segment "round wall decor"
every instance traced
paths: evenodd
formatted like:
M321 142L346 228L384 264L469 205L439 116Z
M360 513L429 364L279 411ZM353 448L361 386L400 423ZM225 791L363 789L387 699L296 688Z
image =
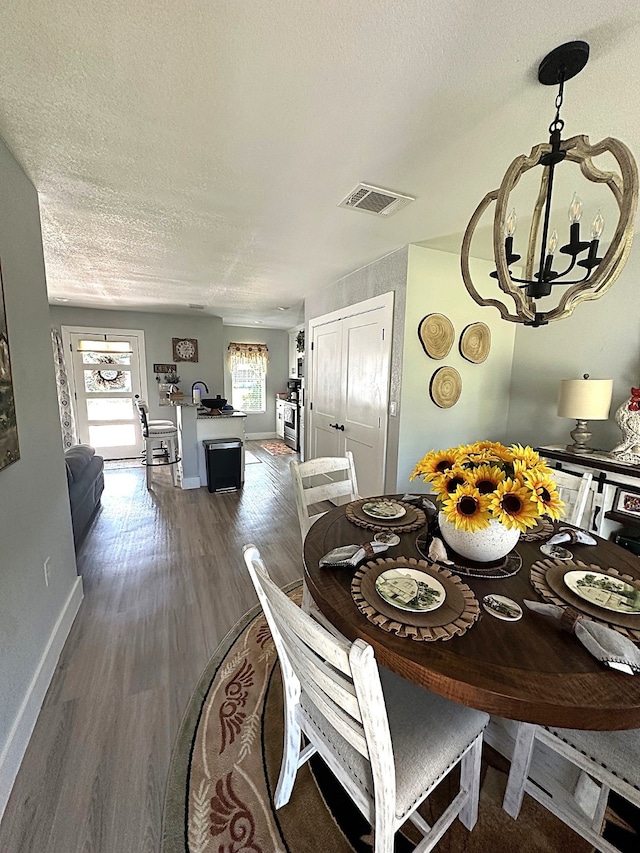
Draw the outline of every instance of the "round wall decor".
M462 356L469 361L473 363L481 363L485 361L489 353L491 344L491 333L489 328L484 322L476 322L465 327L460 337L459 349Z
M445 358L451 349L455 336L453 324L445 315L438 313L431 313L422 319L418 327L418 337L425 352L429 357L439 360Z
M429 392L432 400L435 404L441 408L450 408L456 404L460 396L462 388L462 382L459 372L454 368L449 366L445 366L438 369L433 375L430 382Z

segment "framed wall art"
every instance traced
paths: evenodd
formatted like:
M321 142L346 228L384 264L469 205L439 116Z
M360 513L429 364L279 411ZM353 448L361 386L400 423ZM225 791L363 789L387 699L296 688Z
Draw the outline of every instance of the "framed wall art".
M0 267L0 471L20 458L15 408L14 391L12 377L9 346L9 340L5 307L2 272Z
M162 363L153 363L153 372L156 374L167 374L176 372L176 364Z
M619 487L617 490L613 506L614 511L618 513L627 515L640 521L640 492L631 491L625 488Z

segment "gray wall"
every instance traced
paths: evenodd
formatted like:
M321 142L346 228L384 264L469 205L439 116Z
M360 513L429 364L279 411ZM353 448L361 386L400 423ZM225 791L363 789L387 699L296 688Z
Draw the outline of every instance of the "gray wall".
M77 580L66 478L55 385L37 193L4 144L0 140L0 250L21 459L0 472L0 756L59 616ZM43 562L50 557L50 586L45 585Z
M611 413L608 421L591 421L590 427L593 434L592 445L608 451L621 439L621 433L613 419L616 409L629 398L631 385L640 385L640 298L638 284L640 277L640 245L637 238L629 260L619 279L600 300L579 305L570 317L537 329L517 326L508 421L508 436L510 440L532 444L566 444L572 441L568 433L575 425L575 421L557 417L556 408L560 380L564 378L581 378L585 372L593 378L612 378L614 382Z
M416 463L430 450L445 449L463 443L486 439L504 442L507 427L508 401L514 345L515 325L501 320L499 312L481 308L471 298L462 284L459 255L410 245L405 324L404 358L397 491L431 491L417 480L411 485L409 477ZM444 314L453 324L455 336L450 352L441 360L434 360L426 355L419 340L417 332L421 319L434 312ZM429 393L430 381L436 370L446 365L455 368L463 381L459 401L451 408L441 409L433 402ZM474 364L463 358L459 351L460 335L466 326L480 320L490 328L491 346L487 359L482 364ZM487 277L493 268L493 263L473 259L474 275Z
M59 327L63 325L124 329L140 329L144 331L147 368L148 401L151 417L175 418L172 410L165 408L159 410L157 387L153 370L153 363L175 363L181 380L179 388L190 397L192 383L198 380L205 381L213 397L217 393L223 396L223 364L224 336L221 317L209 315L199 315L195 316L159 313L80 308L51 305L50 309L51 325ZM199 359L197 363L172 361L172 337L197 338Z
M408 246L382 258L348 275L336 282L306 297L305 308L306 336L310 320L323 315L388 292L394 291L394 321L391 361L390 400L399 403L401 397L403 364L404 326L406 295ZM387 493L395 492L400 418L390 416L388 424L388 434L385 489Z
M262 343L267 345L269 352L269 358L266 381L267 411L263 414L248 415L245 424L245 432L250 435L261 436L274 435L276 422L275 405L275 396L277 392L286 391L288 374L288 348L289 340L287 331L281 330L251 327L223 326L224 350L224 396L231 400L231 378L226 359L227 347L230 342L249 343Z

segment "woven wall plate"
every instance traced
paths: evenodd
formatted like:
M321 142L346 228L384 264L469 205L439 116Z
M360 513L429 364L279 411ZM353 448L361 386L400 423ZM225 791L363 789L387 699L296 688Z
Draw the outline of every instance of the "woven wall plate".
M376 498L367 498L351 502L345 508L345 514L347 519L354 524L363 528L376 531L392 531L396 533L404 533L414 531L426 524L426 516L423 510L409 503L400 501L393 501L406 509L406 514L398 519L373 519L362 511L363 504L370 502Z
M464 634L479 619L480 611L478 602L472 590L450 571L410 558L379 558L363 565L356 570L351 586L352 596L357 606L369 621L386 631L402 637L424 642L449 639ZM446 595L445 602L435 610L423 613L409 612L395 608L380 597L375 588L376 579L385 571L403 568L419 569L437 579L445 589Z
M572 593L568 588L560 594L552 586L557 586L556 576L559 572L563 577L565 572L571 569L592 570L596 572L609 574L634 585L638 584L637 580L628 575L623 574L612 568L604 568L593 564L588 565L578 560L571 562L546 559L535 562L530 569L530 580L533 587L545 601L565 608L572 607L586 618L604 625L616 630L636 643L640 643L640 619L623 614L619 614L595 607ZM635 619L634 626L626 624L618 624L618 620L626 619Z
M460 354L467 360L477 364L485 361L490 351L491 343L491 333L489 328L485 323L477 322L469 325L464 329L460 336L459 347Z
M450 366L444 366L436 371L433 375L430 382L429 393L432 400L435 404L441 408L450 408L456 404L460 396L462 388L462 381L460 375L456 369Z
M418 337L427 356L437 360L443 359L450 352L455 336L454 328L449 318L442 314L432 313L424 317L420 322L418 328Z
M547 516L541 516L537 521L535 526L526 530L526 532L522 532L520 536L520 541L528 542L539 541L543 540L551 536L554 532L554 527L552 522Z

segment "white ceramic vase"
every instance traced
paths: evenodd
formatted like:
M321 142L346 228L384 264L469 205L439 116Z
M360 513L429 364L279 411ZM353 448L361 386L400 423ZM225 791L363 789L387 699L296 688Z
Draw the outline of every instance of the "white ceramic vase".
M439 518L439 525L443 540L459 555L476 562L493 562L505 557L515 546L519 539L520 533L518 529L509 529L496 519L491 519L489 527L474 532L470 532L458 529L440 511Z

